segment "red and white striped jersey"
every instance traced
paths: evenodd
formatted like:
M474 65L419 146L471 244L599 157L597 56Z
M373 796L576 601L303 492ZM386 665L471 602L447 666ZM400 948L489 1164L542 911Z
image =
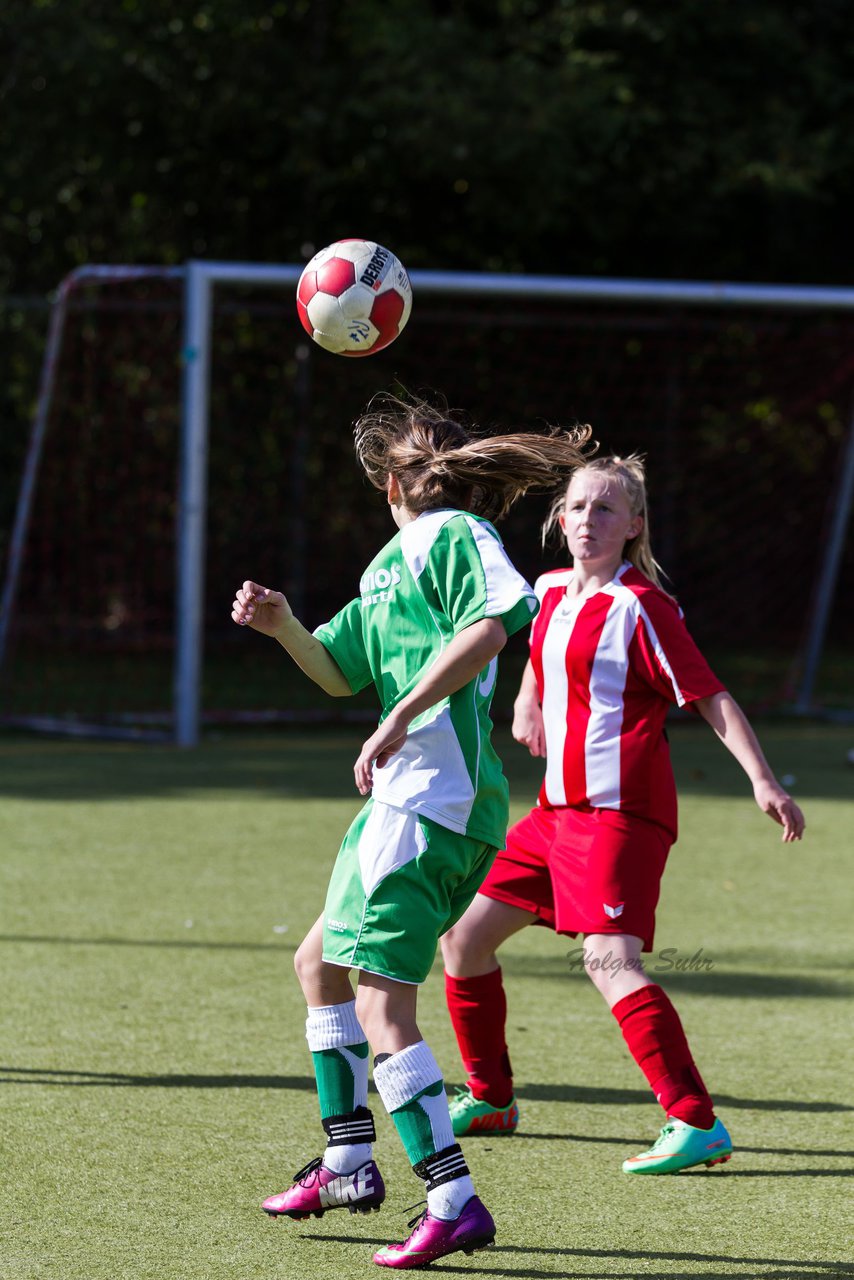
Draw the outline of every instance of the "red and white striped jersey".
M609 584L592 595L572 598L565 594L574 570L564 569L542 574L534 586L542 608L531 626L530 647L544 718L548 766L538 801L543 807L574 806L612 809L656 822L677 836L676 792L664 728L668 708L713 695L723 689L687 631L679 605L627 561Z

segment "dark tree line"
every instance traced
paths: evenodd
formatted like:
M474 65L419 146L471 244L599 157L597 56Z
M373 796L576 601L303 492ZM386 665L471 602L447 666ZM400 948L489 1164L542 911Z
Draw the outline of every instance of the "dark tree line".
M81 262L179 262L191 256L299 262L314 245L358 233L390 243L411 267L849 284L854 277L850 230L854 174L854 31L849 0L720 0L665 0L657 4L602 0L218 0L6 0L0 87L0 290L17 294L46 291Z
M191 257L296 263L339 236L364 235L390 245L411 268L854 285L854 25L846 0L338 0L9 0L0 10L0 564L4 564L44 345L44 299L73 268L86 263L178 264ZM590 418L607 448L644 448L653 464L658 541L682 593L716 579L744 602L742 634L796 646L839 447L850 416L850 322L751 316L719 331L719 316L669 316L666 345L659 317L636 329L585 312L554 330L550 311L531 302L433 315L422 302L403 342L375 361L342 363L315 350L297 377L298 327L291 300L244 296L219 314L213 397L208 612L232 633L217 592L241 572L248 552L244 513L230 493L253 493L253 564L304 595L309 615L327 617L384 527L382 506L370 507L343 429L375 389L399 374L408 386L436 385L486 423ZM67 334L48 451L53 479L39 490L37 582L54 616L63 610L55 576L78 554L87 578L85 618L77 620L78 568L67 572L67 634L118 653L158 648L171 623L176 444L179 399L180 291L155 284L117 297L81 289ZM298 546L317 503L322 503L327 556L312 542L312 575L300 583ZM512 525L531 576L539 563L534 503ZM732 540L741 536L744 506L758 531L733 587ZM834 619L839 635L850 635L850 592L842 583ZM711 606L695 619L708 636L730 613ZM798 582L800 603L768 577L769 564ZM720 524L727 530L723 568L712 560ZM305 426L304 458L294 462L298 424ZM793 569L781 529L802 559Z

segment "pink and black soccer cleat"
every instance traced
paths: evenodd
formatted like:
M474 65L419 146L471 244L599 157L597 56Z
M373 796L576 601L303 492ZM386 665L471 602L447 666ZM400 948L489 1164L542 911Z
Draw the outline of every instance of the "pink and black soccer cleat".
M401 1269L414 1269L426 1266L437 1259L459 1251L468 1254L493 1246L495 1237L495 1225L492 1217L478 1197L470 1198L457 1219L445 1220L434 1217L426 1210L408 1224L415 1229L404 1243L385 1246L374 1254L373 1260L377 1265Z
M263 1202L262 1209L272 1217L287 1217L298 1220L311 1216L320 1217L329 1209L348 1208L351 1213L366 1213L379 1209L385 1198L385 1186L377 1165L372 1159L348 1174L338 1174L324 1166L321 1158L315 1158L294 1176L294 1184L284 1192L270 1197Z

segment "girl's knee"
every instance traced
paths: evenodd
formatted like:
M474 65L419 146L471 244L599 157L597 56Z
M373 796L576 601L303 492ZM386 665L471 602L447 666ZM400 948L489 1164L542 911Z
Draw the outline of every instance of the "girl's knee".
M377 1025L382 1023L382 1019L376 1016L375 1002L363 986L359 985L356 989L355 997L356 1005L356 1014L360 1024L364 1030L369 1043L374 1044Z
M307 985L314 986L321 981L323 972L326 967L322 958L322 952L314 944L314 940L309 936L297 949L293 959L294 969L301 986L305 989Z
M617 937L612 944L599 938L595 942L587 937L584 948L584 965L586 974L599 993L610 1007L626 995L649 983L640 953L639 942L627 944L622 937Z
M475 926L464 917L442 935L440 943L444 965L450 974L461 976L482 972L497 965L495 942L490 933Z
M304 950L305 942L297 948L293 958L293 965L297 978L301 980L306 973L310 964L309 957Z
M608 1002L613 989L614 977L613 972L606 972L596 966L595 960L585 962L585 971L588 978L599 994Z
M466 948L466 940L465 933L457 923L447 930L440 938L439 942L444 963L451 971L455 971L454 963L464 956Z

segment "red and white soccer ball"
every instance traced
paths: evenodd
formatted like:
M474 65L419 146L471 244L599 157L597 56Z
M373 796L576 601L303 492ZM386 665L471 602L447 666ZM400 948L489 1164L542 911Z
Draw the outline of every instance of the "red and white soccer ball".
M304 268L297 287L297 309L302 325L315 342L328 351L347 356L362 356L376 353L394 341L409 319L412 302L412 288L407 272L393 253L375 242L361 239L346 239L331 244L314 255Z

